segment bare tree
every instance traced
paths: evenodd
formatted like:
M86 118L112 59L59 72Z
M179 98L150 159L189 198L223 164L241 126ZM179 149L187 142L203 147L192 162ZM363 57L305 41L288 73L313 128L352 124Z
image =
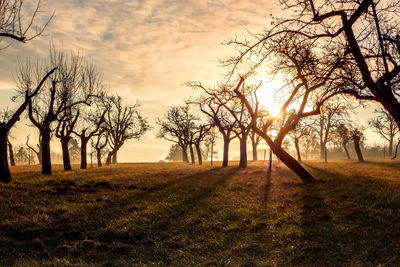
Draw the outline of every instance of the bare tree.
M60 118L64 117L63 114L75 106L82 104L89 105L92 97L95 93L92 87L86 86L82 86L84 77L85 63L81 55L72 53L68 54L61 50L56 50L53 45L50 50L50 55L47 64L51 66L57 66L58 68L55 76L46 84L47 90L43 90L35 100L29 102L28 115L30 120L39 131L41 136L42 156L42 174L52 174L50 150L50 145L51 135L53 131L52 124ZM31 78L28 75L27 79Z
M389 114L389 112L383 109L378 109L380 110L375 110L375 113L378 113L378 116L373 119L369 120L368 123L373 129L376 132L383 138L389 142L389 156L393 156L393 145L394 139L396 135L399 132L397 124L393 117Z
M400 127L400 104L399 99L400 77L400 42L398 25L400 20L398 9L400 1L380 1L368 0L354 1L340 0L336 1L294 0L284 0L280 2L283 8L288 10L291 18L274 19L270 28L265 30L261 37L253 44L245 43L248 51L265 44L268 39L280 36L297 35L312 41L318 48L319 52L327 54L332 61L341 63L332 76L338 78L338 86L334 88L325 88L326 90L339 89L341 93L351 95L361 100L371 100L379 102L389 113ZM235 61L239 62L244 53Z
M347 145L352 138L351 134L353 130L353 127L347 123L341 123L336 127L335 132L339 137L341 139L341 143L346 155L347 159L351 159L351 157L348 150Z
M139 110L140 106L139 102L125 106L122 102L122 98L117 95L106 98L109 103L109 107L105 115L104 122L104 127L108 133L110 150L107 157L106 164L117 163L117 153L121 147L125 144L125 142L131 139L140 139L150 127L147 121L147 119L142 116Z
M104 128L100 128L98 134L92 137L97 141L93 141L92 146L95 150L96 151L96 155L98 167L101 167L102 165L102 150L106 147L108 143L108 139L107 132Z
M293 130L288 133L289 137L291 137L293 140L296 152L298 162L302 162L302 159L300 149L300 140L306 136L310 135L313 129L312 130L311 126L304 122L304 120L303 120L299 122Z
M71 170L71 162L69 152L69 143L72 138L72 134L74 130L77 121L79 117L79 109L74 109L73 107L64 111L58 119L58 123L55 132L55 136L60 139L62 151L63 161L63 166L65 171Z
M42 162L41 157L42 153L41 150L42 152L41 145L41 138L39 135L39 143L37 145L37 149L36 149L29 144L29 135L27 136L26 145L27 147L36 154L39 164L43 163Z
M217 127L223 138L223 156L222 167L227 167L229 160L229 147L231 140L237 137L234 134L233 130L236 124L235 118L233 118L222 104L218 104L216 99L213 97L211 92L204 87L199 83L193 83L191 82L186 85L196 88L202 89L208 96L202 96L193 101L189 102L193 104L197 104L202 112L212 120L214 125Z
M364 140L365 138L362 132L358 129L353 129L352 134L351 132L351 137L354 143L354 146L358 159L359 162L364 162L364 159L361 150L361 144Z
M183 106L171 107L166 113L163 119L158 118L156 122L160 127L157 137L178 144L182 149L182 158L183 162L189 162L187 151L189 145L190 139L190 132L198 118L193 115L189 113L189 105L187 104Z
M252 121L248 112L244 104L235 95L233 88L236 86L233 84L222 84L213 89L204 87L200 82L188 82L187 85L194 88L198 88L202 89L205 93L211 97L216 104L224 107L227 112L234 122L233 126L231 130L240 141L240 157L239 168L247 168L247 142L248 136L252 128ZM244 86L244 83L241 83L239 87L235 89L240 90L243 95L247 95L248 88Z
M41 25L37 24L39 14L42 13L41 8L41 1L39 0L36 2L36 6L33 11L29 14L28 10L24 6L24 0L2 0L0 3L0 41L5 38L25 43L25 42L29 41L42 34L50 22L54 15L54 13Z
M315 44L300 36L292 35L288 35L283 38L279 36L269 39L268 43L264 42L260 42L256 45L251 46L247 43L241 43L238 41L233 41L241 50L239 56L227 61L226 64L233 64L234 68L233 71L238 72L238 64L244 64L244 55L250 53L261 60L257 63L251 65L250 71L254 73L259 67L268 63L271 75L281 75L285 83L283 87L278 90L282 96L281 113L277 116L272 116L267 109L260 107L257 95L257 90L253 90L250 96L247 96L240 91L241 84L245 82L246 76L240 76L238 84L234 90L236 94L246 106L253 120L253 128L268 144L274 153L292 170L306 183L314 182L315 178L297 161L281 147L285 137L298 123L300 119L319 114L323 105L331 98L338 94L336 91L331 92L323 89L333 86L332 73L340 66L340 62L332 62L326 54L314 52ZM273 137L266 131L277 119L285 114L285 119L282 127L278 128L276 135ZM264 123L262 128L255 127L255 122L260 118L264 119ZM269 62L264 62L267 58Z
M319 138L320 152L320 159L325 159L325 163L327 160L327 144L330 140L332 131L339 125L347 121L348 113L348 104L340 99L336 97L327 102L321 109L321 113L316 117L312 126Z
M25 82L19 87L20 91L23 91L24 99L23 103L19 106L15 112L6 112L1 116L0 127L0 180L2 182L11 182L11 175L8 164L7 148L8 136L10 130L20 118L21 114L23 113L33 97L35 97L43 86L48 78L57 70L54 68L49 71L40 79L36 83L34 79L25 80ZM30 68L24 68L21 64L19 69L21 74L20 78L23 79L27 77L31 70ZM41 75L39 71L38 76Z
M105 121L105 117L110 107L104 105L99 101L95 101L95 103L92 103L92 108L86 110L84 114L80 116L79 126L76 130L72 130L74 134L79 137L80 141L81 156L81 160L80 169L87 169L87 145L90 139L95 136L100 134L102 126Z
M249 133L250 141L251 139L252 149L253 161L257 161L258 159L258 153L257 148L260 142L262 141L262 137L255 132L255 131L251 129ZM262 125L258 125L257 127L262 128ZM263 121L261 120L259 120L259 123L263 123Z

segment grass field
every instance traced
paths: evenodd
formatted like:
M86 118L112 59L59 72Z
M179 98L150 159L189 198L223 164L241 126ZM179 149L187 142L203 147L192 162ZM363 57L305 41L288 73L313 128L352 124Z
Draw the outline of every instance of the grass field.
M0 186L0 266L16 265L21 266L47 265L52 266L94 266L169 265L180 266L207 265L230 266L289 266L306 265L310 266L361 265L400 266L400 252L400 162L376 160L360 164L353 161L339 161L326 164L310 161L305 164L320 181L316 184L305 186L285 166L276 164L269 178L263 162L253 162L243 171L236 166L225 168L199 167L179 163L121 164L100 168L67 172L55 171L54 176L40 176L37 169L18 167L13 169L14 183Z

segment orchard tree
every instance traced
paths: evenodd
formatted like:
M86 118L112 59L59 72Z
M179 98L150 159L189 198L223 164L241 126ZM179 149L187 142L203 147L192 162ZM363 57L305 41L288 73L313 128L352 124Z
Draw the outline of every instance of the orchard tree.
M375 112L379 115L373 119L369 120L368 123L372 128L374 131L378 133L381 137L389 142L389 156L393 156L393 149L394 139L395 137L398 133L399 132L397 123L396 122L393 117L389 114L389 112L383 109L375 110Z
M8 164L7 145L8 140L8 136L10 129L14 126L16 122L20 120L20 117L34 97L39 94L40 90L44 85L47 79L52 76L56 69L55 67L49 71L45 71L41 70L36 73L36 78L42 76L42 78L36 79L30 77L32 69L28 66L28 68L20 64L19 67L19 74L17 78L18 88L23 94L23 103L13 112L4 112L0 118L1 119L0 124L0 181L6 183L11 181L11 175Z
M239 62L248 52L253 51L261 46L265 46L269 39L278 37L287 38L294 35L299 36L314 43L318 53L325 54L331 62L341 62L331 77L336 78L337 87L325 87L326 91L339 90L343 94L351 95L360 100L372 100L380 103L385 110L393 117L399 127L400 125L400 104L399 99L400 79L400 42L398 26L400 21L400 14L398 10L400 1L382 1L366 0L354 1L340 0L336 1L298 0L284 0L279 2L283 9L287 9L288 18L274 18L271 27L267 28L261 35L253 35L258 37L254 43L244 42L246 48L246 53L242 53L235 62Z
M239 65L252 66L246 72L254 75L259 68L268 66L268 73L274 77L281 77L285 85L277 89L280 95L280 102L276 102L275 105L280 104L280 113L276 116L272 116L268 109L260 106L257 96L258 86L253 86L253 90L247 94L242 93L240 89L245 81L248 74L243 76L239 75L237 85L233 90L238 98L244 103L252 119L253 130L264 139L278 158L292 170L306 183L314 182L315 178L295 159L281 147L285 138L291 130L295 128L301 119L320 114L323 106L328 100L337 95L336 91L324 90L334 85L335 80L332 80L332 75L342 62L332 62L327 54L314 52L315 44L303 37L292 34L282 37L269 38L266 42L260 42L256 45L251 46L246 42L241 42L234 40L228 43L237 45L240 55L225 62L229 65L233 65L232 75L240 70ZM278 127L273 137L267 130L278 120L279 117L284 119L282 126ZM245 54L251 54L260 61L254 64L249 59L245 62ZM255 122L261 117L264 122L261 128L257 127Z
M217 99L213 96L211 92L204 87L199 83L190 82L186 84L191 87L203 90L206 95L201 96L194 100L189 102L198 105L200 110L213 121L214 126L218 129L223 138L223 156L222 167L227 167L229 160L229 146L231 141L236 137L233 130L236 125L235 119L230 115L228 111L223 104L219 103Z
M187 150L189 146L190 138L190 133L196 122L199 119L190 113L188 103L183 106L171 107L164 115L163 119L157 118L156 122L160 127L157 138L161 138L166 140L177 144L181 147L182 151L182 158L183 162L189 162Z
M54 66L58 68L51 80L45 84L47 90L43 90L34 101L30 100L28 108L28 116L33 125L38 128L41 136L42 156L42 174L52 174L50 147L50 142L53 131L52 124L62 118L64 113L76 106L84 104L89 105L92 97L95 93L92 87L83 86L84 72L86 65L81 55L72 53L68 54L61 50L57 50L52 46L50 50L50 55L45 65ZM30 79L32 74L27 74L25 79Z
M134 104L124 105L120 96L116 95L115 96L111 96L104 98L107 102L107 111L104 117L104 129L106 129L108 137L110 150L107 156L106 164L117 163L117 153L127 140L135 139L139 140L146 132L150 127L146 118L142 116L139 110L140 106L139 101Z

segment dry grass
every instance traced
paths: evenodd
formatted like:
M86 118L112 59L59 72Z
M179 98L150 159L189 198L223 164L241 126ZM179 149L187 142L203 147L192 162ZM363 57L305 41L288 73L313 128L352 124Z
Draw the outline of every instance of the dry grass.
M294 265L400 265L400 243L400 181L399 162L377 160L361 164L355 162L339 161L326 164L318 162L307 162L307 166L322 182L306 187L284 166L275 164L271 177L267 177L266 168L262 162L251 163L247 169L241 170L235 166L227 168L200 167L177 163L137 164L120 164L107 167L67 172L58 171L52 176L40 176L38 168L17 167L13 169L15 183L0 186L0 265L93 266L151 265L155 264L184 266L199 265L287 266Z

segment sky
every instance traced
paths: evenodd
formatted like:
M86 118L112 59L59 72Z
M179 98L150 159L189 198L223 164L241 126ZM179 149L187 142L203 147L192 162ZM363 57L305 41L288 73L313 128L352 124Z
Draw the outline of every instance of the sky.
M153 127L140 141L132 140L122 147L118 159L123 162L142 161L157 161L165 158L171 143L156 138L157 126L155 122L156 118L161 117L169 107L182 104L185 98L190 97L194 92L183 84L187 81L199 81L210 86L222 80L225 70L220 65L219 59L227 58L234 53L233 48L222 45L225 40L239 36L248 36L248 31L255 33L261 32L269 23L270 15L280 15L280 10L275 1L214 0L210 1L176 0L172 1L160 0L92 0L82 1L70 0L66 1L42 0L42 21L46 19L45 15L55 12L55 16L43 35L25 44L13 42L9 48L0 51L0 108L13 107L10 97L14 94L13 73L16 69L18 61L26 57L47 56L50 42L65 50L81 50L84 55L92 60L103 74L104 80L111 90L121 95L126 103L140 101L142 113ZM30 123L23 118L12 131L14 145L24 144L28 133L32 141L37 134L36 128L26 126ZM58 141L53 139L52 150L60 150ZM26 0L25 4L28 9L36 1ZM233 143L233 157L237 149Z

